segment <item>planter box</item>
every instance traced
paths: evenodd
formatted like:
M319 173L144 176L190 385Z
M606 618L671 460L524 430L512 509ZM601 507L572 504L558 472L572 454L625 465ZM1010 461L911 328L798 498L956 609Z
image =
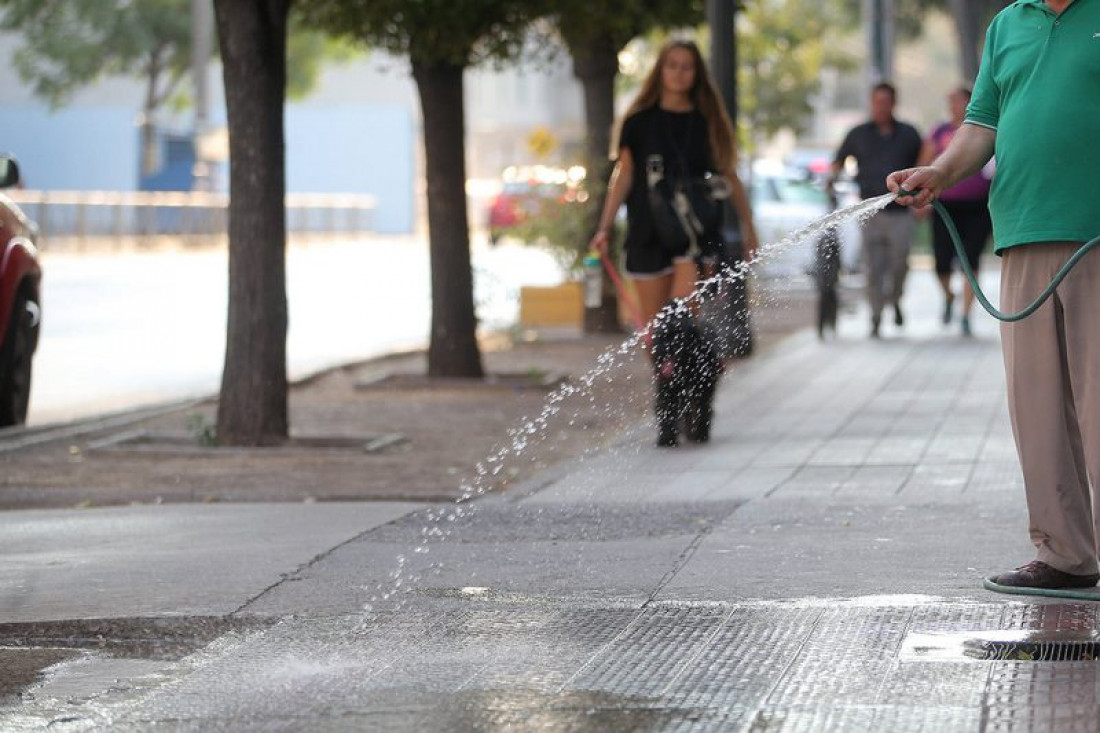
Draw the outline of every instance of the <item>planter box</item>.
M520 309L519 318L520 326L524 328L582 326L584 314L582 284L578 282L567 282L556 286L521 286L520 291Z

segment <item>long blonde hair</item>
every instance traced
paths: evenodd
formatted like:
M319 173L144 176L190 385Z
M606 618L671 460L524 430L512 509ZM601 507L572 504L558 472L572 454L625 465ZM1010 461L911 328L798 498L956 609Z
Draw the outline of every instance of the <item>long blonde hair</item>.
M706 123L713 162L720 173L735 168L735 139L730 118L710 76L698 47L694 42L687 40L673 40L663 46L653 67L646 77L636 97L624 115L624 120L639 111L653 107L659 103L661 90L661 70L670 52L674 49L685 49L692 55L695 68L694 83L689 93L693 105L702 115ZM614 136L612 156L617 157L622 123L621 119Z

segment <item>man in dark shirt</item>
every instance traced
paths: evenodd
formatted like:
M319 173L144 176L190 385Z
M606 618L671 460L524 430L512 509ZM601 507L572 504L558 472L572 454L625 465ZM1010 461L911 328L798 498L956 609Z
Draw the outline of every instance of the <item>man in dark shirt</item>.
M887 194L886 177L895 170L916 166L922 147L922 138L915 128L894 118L897 91L889 83L880 83L872 89L870 101L871 120L850 130L836 154L830 184L840 173L848 158L854 158L858 165L857 181L863 199ZM900 326L904 323L900 302L908 269L908 254L915 223L912 214L894 202L863 225L862 255L872 320L871 335L877 338L880 332L882 312L887 304L893 305L895 325Z

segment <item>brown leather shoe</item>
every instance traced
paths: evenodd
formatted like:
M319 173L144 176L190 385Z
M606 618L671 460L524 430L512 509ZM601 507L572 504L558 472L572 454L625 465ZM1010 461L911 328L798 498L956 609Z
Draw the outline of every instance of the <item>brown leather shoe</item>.
M990 580L999 585L1011 587L1048 589L1069 588L1086 588L1096 586L1100 578L1100 574L1078 575L1063 572L1041 561L1033 561L1012 571L993 576Z

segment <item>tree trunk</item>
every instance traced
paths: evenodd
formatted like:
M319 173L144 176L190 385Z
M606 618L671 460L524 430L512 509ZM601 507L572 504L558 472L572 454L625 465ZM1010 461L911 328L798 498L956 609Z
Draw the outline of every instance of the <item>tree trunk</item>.
M1009 5L1011 0L950 0L950 11L955 24L959 42L960 60L960 70L966 82L971 83L977 78L985 32L993 16Z
M424 137L431 268L432 313L427 375L431 377L459 377L480 378L484 376L477 340L465 186L465 137L463 91L463 67L455 64L425 64L414 62L412 68L421 103Z
M285 261L285 165L283 120L286 78L286 30L290 0L215 0L215 13L221 51L228 118L230 158L229 253L229 291L227 344L217 417L217 438L220 445L251 446L278 444L288 435L286 357L287 313Z
M587 203L588 227L588 239L578 243L578 248L585 248L597 227L607 194L607 183L613 166L609 158L612 128L614 124L614 84L618 71L618 49L608 42L571 49L574 75L583 85L586 132L586 152L587 186L590 196ZM602 301L599 308L585 308L584 329L586 333L619 333L622 329L618 320L618 297L607 277L603 275Z
M964 79L969 83L973 82L977 75L980 59L979 50L979 43L983 30L983 21L988 3L984 0L950 0L950 9L955 25L959 43L960 63L960 71Z
M141 149L140 160L140 176L143 181L155 173L158 167L157 163L159 158L156 141L155 117L157 106L157 88L161 74L160 53L157 49L150 56L149 63L146 69L146 81L147 85L140 126Z

